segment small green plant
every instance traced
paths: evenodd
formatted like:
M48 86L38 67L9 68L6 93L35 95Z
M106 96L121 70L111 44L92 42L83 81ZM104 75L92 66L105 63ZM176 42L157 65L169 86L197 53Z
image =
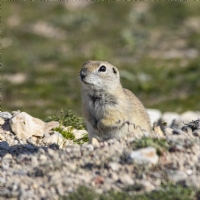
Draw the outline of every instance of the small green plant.
M61 109L60 113L59 114L55 114L46 118L45 120L46 122L55 121L59 121L59 126L53 129L55 131L59 132L64 138L68 140L72 140L74 144L75 143L80 145L82 144L89 141L88 135L86 134L82 135L84 136L76 140L74 133L73 135L73 130L76 129L85 129L86 127L82 119L82 118L76 116L71 110ZM68 127L67 129L63 129L63 126L67 126Z
M73 128L71 127L67 130L69 131L64 131L60 126L55 128L52 130L59 132L61 135L62 133L62 136L66 139L70 140L74 140L75 138L74 134L72 132Z
M133 149L137 149L146 147L151 146L155 148L156 148L157 153L158 155L162 155L163 153L163 151L165 151L169 149L169 146L166 140L166 139L151 138L147 137L143 137L143 138L137 140L133 142Z
M90 142L89 141L89 139L88 134L84 134L82 137L73 141L75 143L81 145L84 143Z
M65 126L69 127L70 126L71 126L76 129L80 130L81 129L86 129L86 126L81 117L77 117L72 110L63 109L62 108L58 114L55 114L46 118L45 120L46 122L55 121L59 121L60 125L60 127Z

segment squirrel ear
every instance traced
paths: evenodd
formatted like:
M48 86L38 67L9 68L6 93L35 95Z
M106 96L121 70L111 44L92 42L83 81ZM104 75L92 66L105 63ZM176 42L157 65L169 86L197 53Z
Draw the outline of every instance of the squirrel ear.
M117 74L117 70L114 68L112 68L114 73Z

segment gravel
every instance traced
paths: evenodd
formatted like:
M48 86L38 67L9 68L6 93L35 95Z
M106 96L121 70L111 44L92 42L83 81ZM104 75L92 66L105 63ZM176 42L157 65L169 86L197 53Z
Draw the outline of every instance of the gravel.
M192 132L182 130L169 128L162 136L154 134L152 138L161 138L166 140L169 148L163 150L161 155L156 155L156 147L142 147L134 150L133 145L138 139L131 137L124 138L119 140L113 139L99 144L99 146L95 146L86 143L82 145L73 144L60 149L57 144L47 145L44 143L43 138L37 138L37 140L31 138L19 140L9 129L8 123L8 119L4 117L4 123L0 127L0 196L4 198L21 199L58 199L75 191L81 185L92 188L99 193L103 193L113 189L118 191L122 190L128 186L141 186L141 189L134 192L148 192L161 189L161 184L171 182L175 184L181 184L185 186L192 186L200 189L200 136L192 133L199 132L198 128ZM138 162L131 158L136 155L140 155L137 151L145 152L145 156L148 156L144 163ZM141 161L143 156L141 152ZM159 158L155 160L155 156ZM148 149L150 150L148 155Z

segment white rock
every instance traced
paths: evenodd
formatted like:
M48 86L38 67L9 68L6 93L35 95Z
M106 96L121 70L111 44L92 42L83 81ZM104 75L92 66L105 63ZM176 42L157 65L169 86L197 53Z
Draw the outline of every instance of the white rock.
M58 132L54 131L52 135L49 136L51 137L48 137L44 138L44 142L48 144L52 144L54 143L56 144L61 148L65 147L66 145L73 144L73 141L67 140Z
M65 137L61 136L63 135L58 132L54 131L53 134L48 137L46 137L44 138L45 142L51 144L56 143L57 144L63 142L64 138Z
M101 147L100 146L100 143L97 138L95 138L93 137L91 141L92 145L97 148Z
M147 132L143 132L143 136L146 137L150 137L152 134L153 133ZM132 139L133 141L133 138Z
M185 180L187 178L187 174L183 171L179 170L167 170L167 174L169 179L174 183L176 183L180 181Z
M150 122L152 127L154 123L155 121L157 123L161 117L162 115L161 111L156 109L146 109L148 114L150 118Z
M47 156L42 154L41 156L40 154L39 160L43 163L47 161Z
M5 122L3 117L0 117L0 125L3 125Z
M161 126L154 126L154 131L156 134L156 135L160 136L164 136L164 134L160 127Z
M186 171L187 175L192 175L193 173L194 172L190 169L187 169Z
M129 154L129 158L133 161L139 164L148 163L157 164L159 158L157 154L156 153L156 149L153 147L145 147L147 148L138 149L140 150L133 151Z
M142 180L141 183L143 185L146 192L149 192L155 189L155 186L150 182L146 180Z
M12 155L9 153L7 153L3 158L3 160L11 160L12 159Z
M81 149L85 149L84 148L90 151L93 151L94 150L94 146L92 144L88 144L86 143L82 145Z
M4 118L5 120L8 119L12 118L12 115L8 112L0 112L0 117Z
M14 143L15 145L19 143L17 140L14 140Z
M67 131L69 131L73 133L75 137L75 139L79 139L82 138L86 133L87 135L87 131L85 130L79 130L72 128L74 127L68 126L70 127L66 127L62 130Z
M37 118L35 118L24 112L21 112L10 119L10 124L12 131L16 134L19 139L26 139L32 136L36 136L41 137L44 135L44 131L45 123L41 120Z
M190 187L200 188L200 177L195 175L193 175L189 176L186 180L186 185Z
M112 171L118 171L120 167L120 164L119 164L115 162L110 162L108 165L111 170L112 168Z
M119 178L122 183L126 185L133 185L134 184L134 180L129 176L131 175L125 174L124 174Z
M33 143L37 143L38 139L36 136L32 136L31 140L32 140Z
M162 117L161 119L162 121L167 123L167 127L170 127L172 123L175 119L177 122L180 118L180 115L174 112L165 112Z
M180 117L180 120L184 126L183 122L186 123L188 123L192 121L193 120L198 120L196 119L200 118L200 113L191 111L187 111L187 112L182 113Z
M119 177L117 173L118 172L112 172L110 175L110 177L113 179L111 180L118 181Z
M81 138L86 134L87 134L87 131L85 130L81 130L73 129L72 133L73 133L76 139L80 139Z
M164 129L165 135L169 136L173 134L173 129L171 128L166 128Z

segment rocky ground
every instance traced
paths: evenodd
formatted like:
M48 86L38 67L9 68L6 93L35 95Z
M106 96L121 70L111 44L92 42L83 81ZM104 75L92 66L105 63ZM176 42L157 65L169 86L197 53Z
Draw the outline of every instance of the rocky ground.
M79 145L64 139L59 133L51 130L57 126L59 122L53 122L45 123L23 112L0 112L0 195L2 198L23 199L59 199L65 197L70 193L75 191L80 186L85 186L93 189L98 193L104 193L111 190L119 191L126 190L131 195L144 193L162 189L162 185L169 183L200 189L200 112L187 112L180 115L173 113L161 113L157 110L148 110L152 122L157 121L161 126L154 125L155 134L151 135L146 133L140 138L131 136L118 140L109 140L94 146L91 144L86 143ZM84 131L73 130L73 132L78 139Z

